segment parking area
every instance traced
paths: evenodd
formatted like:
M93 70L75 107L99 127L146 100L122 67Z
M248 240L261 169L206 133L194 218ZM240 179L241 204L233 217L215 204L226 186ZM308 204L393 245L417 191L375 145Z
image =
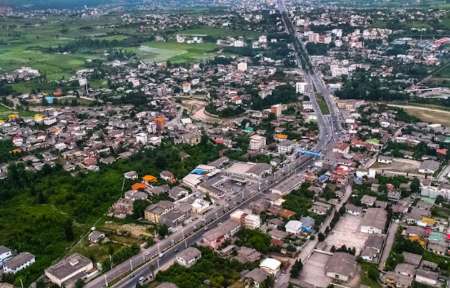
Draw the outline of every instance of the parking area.
M300 275L300 281L313 285L313 287L328 287L332 280L325 275L325 266L331 256L329 255L317 252L314 252L304 265L302 271Z
M368 237L368 234L360 232L361 217L348 214L343 215L335 226L335 227L325 240L327 247L322 247L323 250L330 251L331 247L334 246L338 248L344 245L348 248L356 248L356 255L359 255Z

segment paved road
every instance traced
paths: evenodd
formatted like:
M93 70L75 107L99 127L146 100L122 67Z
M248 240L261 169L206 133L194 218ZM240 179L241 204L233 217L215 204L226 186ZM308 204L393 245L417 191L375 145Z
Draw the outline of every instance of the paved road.
M380 260L379 266L379 270L384 271L385 265L390 253L395 240L395 238L399 225L399 224L395 222L391 222L391 223L388 230L388 234L385 245L384 246L383 253Z

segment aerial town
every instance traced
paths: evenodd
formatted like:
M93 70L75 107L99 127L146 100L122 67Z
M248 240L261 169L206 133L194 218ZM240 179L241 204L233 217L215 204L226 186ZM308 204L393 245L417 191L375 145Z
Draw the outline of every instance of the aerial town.
M0 288L28 287L113 288L271 288L386 287L395 288L450 287L450 9L446 0L390 0L382 2L343 0L261 0L79 1L0 0L0 223Z

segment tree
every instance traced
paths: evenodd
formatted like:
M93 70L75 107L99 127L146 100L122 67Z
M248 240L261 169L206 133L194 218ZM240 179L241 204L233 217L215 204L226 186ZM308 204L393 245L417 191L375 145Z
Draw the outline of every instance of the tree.
M294 278L298 278L303 267L303 263L299 260L297 260L292 267L291 272L291 277Z
M169 230L167 225L163 224L161 224L157 226L157 231L159 236L163 238L164 238L169 234Z
M65 239L68 241L73 241L74 239L73 222L71 219L67 219L64 226L64 231Z
M135 219L138 219L143 217L144 216L144 212L146 208L149 204L148 201L144 200L136 200L133 204L133 213L132 217Z
M419 194L420 192L420 180L418 178L414 178L411 182L410 188L412 193Z
M325 237L323 233L319 232L318 234L318 238L319 242L323 242L325 239Z
M75 288L80 288L84 287L85 284L83 280L82 279L78 279L75 284Z

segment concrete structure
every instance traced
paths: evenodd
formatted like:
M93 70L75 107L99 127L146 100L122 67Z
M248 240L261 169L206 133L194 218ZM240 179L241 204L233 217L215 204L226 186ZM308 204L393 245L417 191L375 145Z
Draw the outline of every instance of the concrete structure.
M213 249L217 249L227 240L236 234L239 230L241 226L240 223L230 219L213 229L208 231L203 235L202 242L204 245L209 247Z
M368 233L370 234L374 233L378 234L382 234L385 228L386 223L387 219L387 211L381 208L370 208L368 209L367 209L361 223L360 231L364 233Z
M347 282L351 280L358 272L357 263L354 255L342 252L337 252L332 256L331 256L327 263L325 267L325 272L327 276L336 280Z
M176 255L176 262L180 265L185 267L188 268L194 265L201 257L201 253L198 249L193 247L189 247Z
M250 136L249 149L254 151L258 151L262 149L266 146L266 138L263 136L257 134Z
M157 203L149 206L145 209L144 213L145 219L153 223L160 223L161 216L162 216L168 213L174 209L174 205L172 202L168 201L161 201Z
M77 280L85 278L91 270L95 270L92 261L88 258L76 253L65 258L54 265L46 269L45 272L46 277L53 283L60 287L67 287L69 283L75 284Z

